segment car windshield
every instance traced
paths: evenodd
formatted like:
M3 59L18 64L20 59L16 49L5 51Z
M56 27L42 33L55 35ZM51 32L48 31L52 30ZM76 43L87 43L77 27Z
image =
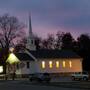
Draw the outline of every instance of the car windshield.
M82 74L89 74L86 72L82 72Z
M76 72L73 74L89 74L86 72Z
M75 72L75 74L81 74L83 72Z

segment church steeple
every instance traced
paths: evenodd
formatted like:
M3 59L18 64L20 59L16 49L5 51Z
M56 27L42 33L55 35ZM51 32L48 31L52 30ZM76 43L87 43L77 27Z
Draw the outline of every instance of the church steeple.
M30 50L36 50L35 41L35 39L32 31L31 18L31 14L29 14L29 19L28 23L29 21L28 25L29 29L28 27L29 31L28 30L29 35L27 39L27 43L26 48L28 48Z
M31 14L29 14L29 36L33 34L32 31L31 19Z

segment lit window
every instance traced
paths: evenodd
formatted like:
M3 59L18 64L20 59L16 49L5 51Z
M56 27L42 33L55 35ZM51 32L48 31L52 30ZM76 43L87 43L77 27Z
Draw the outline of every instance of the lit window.
M42 61L42 68L45 68L45 61Z
M52 61L49 61L49 67L52 68Z
M71 69L72 66L72 61L69 61L69 65Z
M3 71L3 66L0 66L0 73L4 72Z
M59 68L59 61L56 61L56 68Z
M63 66L65 69L65 61L63 61Z

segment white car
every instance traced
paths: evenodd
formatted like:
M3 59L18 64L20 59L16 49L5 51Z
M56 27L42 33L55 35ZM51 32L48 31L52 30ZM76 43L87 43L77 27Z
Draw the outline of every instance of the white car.
M72 80L89 80L89 74L86 72L75 72L75 73L71 75Z

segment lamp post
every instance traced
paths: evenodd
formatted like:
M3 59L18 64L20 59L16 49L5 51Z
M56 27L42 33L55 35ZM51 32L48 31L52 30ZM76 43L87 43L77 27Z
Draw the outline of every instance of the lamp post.
M13 52L14 50L14 48L10 48L10 53L8 59L5 61L10 64L9 65L13 66L11 68L13 72L11 72L13 81L15 77L16 66L15 68L16 63L20 62L20 61L15 55Z

